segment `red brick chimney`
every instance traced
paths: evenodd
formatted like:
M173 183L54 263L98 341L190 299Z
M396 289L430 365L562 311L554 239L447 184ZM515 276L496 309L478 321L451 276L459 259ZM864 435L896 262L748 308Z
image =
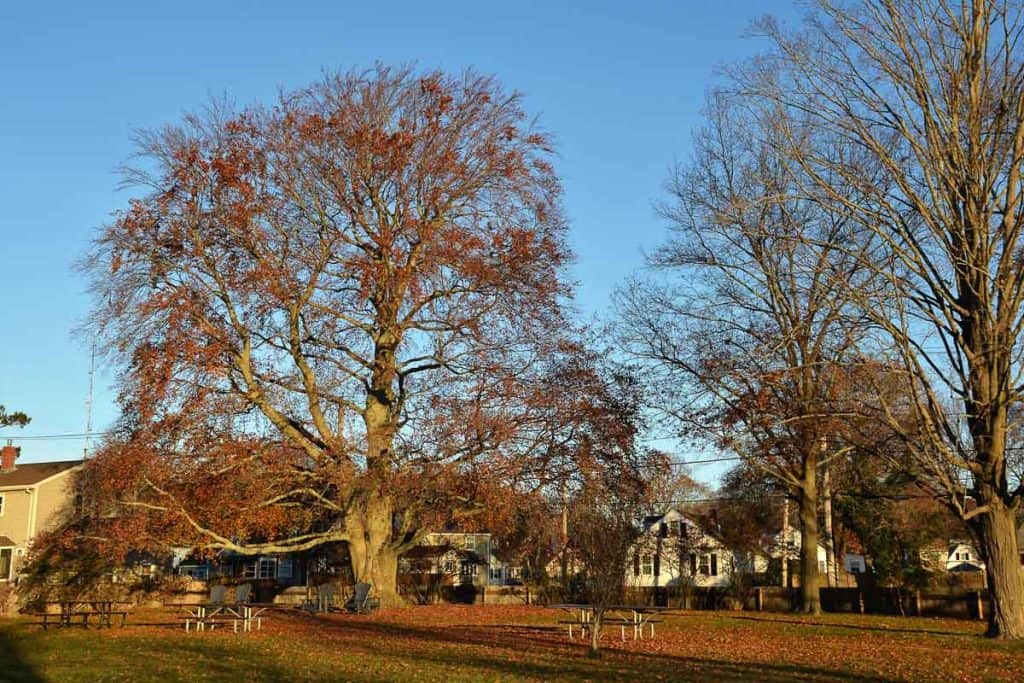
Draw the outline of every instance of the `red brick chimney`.
M9 472L15 468L15 462L20 454L20 447L13 446L10 439L0 452L0 471L5 472Z

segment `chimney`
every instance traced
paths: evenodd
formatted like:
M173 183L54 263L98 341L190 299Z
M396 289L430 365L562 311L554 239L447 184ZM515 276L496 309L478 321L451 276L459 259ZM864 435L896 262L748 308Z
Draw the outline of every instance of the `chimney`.
M12 440L8 439L7 443L0 451L0 472L8 472L15 469L15 462L20 454L20 447L12 446Z

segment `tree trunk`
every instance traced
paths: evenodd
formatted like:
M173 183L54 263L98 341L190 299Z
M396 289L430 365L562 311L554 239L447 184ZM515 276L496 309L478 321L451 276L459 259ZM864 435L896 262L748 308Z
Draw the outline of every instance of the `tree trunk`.
M819 589L817 550L819 537L818 528L817 496L815 472L815 464L809 463L805 475L803 485L800 490L801 544L801 608L804 613L817 615L821 613Z
M351 512L346 521L349 540L348 544L354 581L371 583L382 607L395 607L403 602L397 591L398 554L391 542L392 514L392 502L388 496L374 492L367 496L360 509Z
M990 511L981 515L974 526L980 538L981 548L989 575L989 588L992 599L987 635L994 638L1017 639L1024 638L1024 569L1020 564L1014 509L1006 507L996 496L986 502L992 507Z
M397 592L398 556L392 537L393 529L394 502L387 491L392 476L393 458L392 448L396 430L397 402L394 385L396 374L396 351L399 341L390 330L394 329L394 314L386 307L380 314L377 324L381 332L376 341L373 367L362 415L366 431L366 464L367 474L365 491L355 503L346 520L353 572L356 581L372 584L383 608L397 606L403 602Z

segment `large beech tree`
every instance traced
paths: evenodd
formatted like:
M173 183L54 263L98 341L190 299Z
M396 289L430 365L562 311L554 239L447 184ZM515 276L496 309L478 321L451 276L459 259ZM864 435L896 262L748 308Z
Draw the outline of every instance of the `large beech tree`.
M373 583L386 603L394 601L398 552L414 540L425 512L468 507L475 480L506 475L538 452L532 446L543 363L565 325L559 307L569 292L561 271L569 256L549 138L526 118L519 95L507 93L491 78L468 72L460 76L380 66L368 71L331 75L303 89L283 94L275 106L237 110L219 104L174 126L140 135L138 164L127 172L127 183L140 191L100 234L86 262L95 296L94 326L116 361L123 361L121 433L97 457L90 475L120 503L123 534L177 533L201 547L247 553L297 551L335 540L348 543L355 578Z
M977 532L990 578L993 601L989 634L1009 638L1024 638L1024 573L1020 570L1016 520L1024 489L1009 473L1007 446L1009 415L1022 398L1022 328L1024 324L1024 269L1022 265L1024 202L1024 11L1018 2L1006 0L867 0L851 3L818 0L805 32L788 32L767 21L763 26L776 49L737 83L751 101L803 115L862 152L867 164L823 155L794 138L785 142L786 154L798 159L815 192L828 194L835 207L863 225L879 247L865 263L889 281L883 298L861 293L859 302L910 373L916 429L906 440L925 484L941 492L948 504ZM871 201L850 201L849 187L859 188ZM890 427L901 430L900 420L889 418ZM950 395L958 405L947 410Z

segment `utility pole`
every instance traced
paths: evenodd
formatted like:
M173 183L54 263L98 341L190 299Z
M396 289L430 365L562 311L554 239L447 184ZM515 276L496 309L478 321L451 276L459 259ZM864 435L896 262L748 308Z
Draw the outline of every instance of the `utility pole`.
M836 562L835 541L833 530L830 473L830 469L827 463L824 467L822 484L823 488L824 523L826 554L826 567L827 585L832 586L838 586L838 571Z
M569 540L568 519L568 506L567 485L563 473L563 479L561 483L561 500L562 504L561 515L561 540L560 567L561 573L560 580L562 592L566 591L568 584L568 544Z
M96 350L94 341L91 349L90 364L88 376L88 392L85 404L86 412L86 438L83 453L84 458L88 458L91 443L93 398L95 361Z
M790 535L789 530L789 514L788 497L784 497L783 502L782 542L781 575L781 584L784 588L788 587L788 552Z
M830 469L827 454L827 437L822 436L821 441L821 459L823 470L822 484L823 492L822 498L824 511L824 523L826 558L826 578L828 586L838 586L839 580L839 575L835 547L835 538L833 529Z

